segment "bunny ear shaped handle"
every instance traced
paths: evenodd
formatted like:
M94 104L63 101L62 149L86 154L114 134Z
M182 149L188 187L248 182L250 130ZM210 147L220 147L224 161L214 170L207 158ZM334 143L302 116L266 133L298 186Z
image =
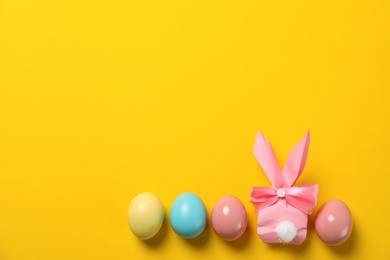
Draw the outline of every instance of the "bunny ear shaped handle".
M274 187L290 187L294 184L301 174L305 166L307 158L310 139L310 131L305 136L291 151L287 159L286 165L282 173L281 170L272 147L268 140L264 137L260 131L258 131L255 142L254 150L254 154L256 158L262 167L268 178L271 182Z
M284 179L280 167L278 163L273 149L271 145L268 140L264 137L260 131L258 131L255 142L254 149L254 155L261 166L274 187L284 187Z
M283 170L283 175L285 180L285 184L289 187L293 186L301 174L305 166L307 159L309 145L310 139L310 132L308 131L304 138L291 150L287 159L286 164Z
M265 137L259 132L257 133L254 150L254 154L267 176L271 182L273 187L269 188L263 187L253 187L251 191L251 202L254 204L256 212L257 211L274 204L280 199L285 199L287 203L304 212L309 215L317 203L318 185L314 184L309 184L292 187L300 176L303 170L307 160L308 150L310 139L310 131L305 136L291 151L287 159L286 166L282 172L280 168L271 145Z

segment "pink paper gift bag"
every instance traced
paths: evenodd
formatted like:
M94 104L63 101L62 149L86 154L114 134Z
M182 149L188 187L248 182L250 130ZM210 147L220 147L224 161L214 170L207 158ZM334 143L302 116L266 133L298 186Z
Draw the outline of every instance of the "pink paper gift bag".
M318 188L318 184L310 184L297 186L293 186L301 174L306 163L310 138L309 131L302 140L293 148L288 157L285 167L282 172L277 161L271 145L259 131L255 142L254 154L272 184L272 187L253 187L251 191L251 200L258 215L258 226L257 231L262 241L266 243L281 243L300 244L305 240L307 231L308 216L316 205L317 201Z

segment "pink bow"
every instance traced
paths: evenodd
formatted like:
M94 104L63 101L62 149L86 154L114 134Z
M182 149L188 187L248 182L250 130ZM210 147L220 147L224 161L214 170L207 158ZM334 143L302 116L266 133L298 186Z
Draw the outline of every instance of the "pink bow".
M316 205L317 201L318 188L318 184L311 184L296 186L292 187L301 174L306 163L310 138L310 131L305 136L291 151L287 159L286 165L282 172L279 166L275 155L271 145L267 139L259 132L257 133L254 150L254 154L272 184L272 188L262 187L253 187L251 191L251 201L254 205L256 211L258 211L274 204L280 199L286 200L286 203L298 209L307 214L310 214L312 210Z

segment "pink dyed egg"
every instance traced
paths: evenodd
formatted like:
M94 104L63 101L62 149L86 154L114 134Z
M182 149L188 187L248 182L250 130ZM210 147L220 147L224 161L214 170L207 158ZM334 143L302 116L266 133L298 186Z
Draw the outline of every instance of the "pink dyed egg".
M228 195L223 197L217 201L212 210L211 215L211 223L214 230L220 237L226 240L230 241L234 240L238 238L244 233L247 226L247 215L246 210L244 206L239 199L233 196Z
M330 245L337 245L342 243L347 240L350 235L352 231L353 223L351 213L347 205L343 201L336 199L331 199L324 203L317 213L315 221L315 229L317 233L321 240Z

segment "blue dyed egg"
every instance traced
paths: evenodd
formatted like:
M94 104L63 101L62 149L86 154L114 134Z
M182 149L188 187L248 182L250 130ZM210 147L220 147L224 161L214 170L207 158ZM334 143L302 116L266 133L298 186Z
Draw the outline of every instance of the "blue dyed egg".
M196 237L202 233L206 225L207 221L207 217L205 205L199 197L192 193L188 192L184 193L177 197L172 206L170 212L170 222L173 229L176 233L184 238L188 239Z

